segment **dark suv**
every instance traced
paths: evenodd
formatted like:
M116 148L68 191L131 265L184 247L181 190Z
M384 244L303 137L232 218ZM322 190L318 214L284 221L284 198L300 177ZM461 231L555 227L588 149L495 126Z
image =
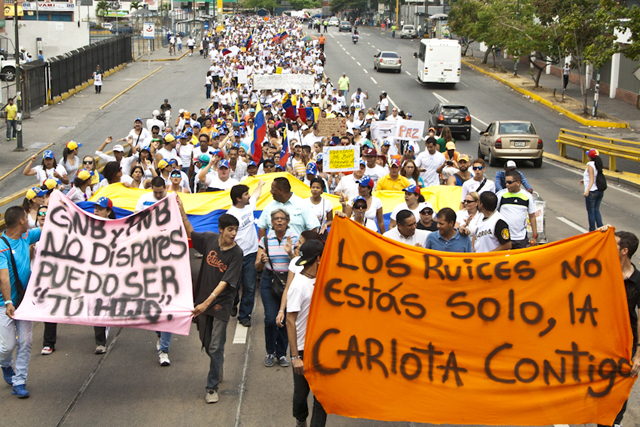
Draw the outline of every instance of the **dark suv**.
M464 135L466 140L470 140L471 136L471 117L467 106L448 104L437 104L434 108L429 111L430 115L429 126L435 128L438 135L443 128L448 126L452 134Z

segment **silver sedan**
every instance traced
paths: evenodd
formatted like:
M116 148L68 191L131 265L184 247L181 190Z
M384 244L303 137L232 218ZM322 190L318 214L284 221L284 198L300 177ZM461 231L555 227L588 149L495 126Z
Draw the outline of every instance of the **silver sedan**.
M396 70L399 74L401 71L401 58L396 52L388 51L382 51L374 55L374 69L378 71L385 69Z

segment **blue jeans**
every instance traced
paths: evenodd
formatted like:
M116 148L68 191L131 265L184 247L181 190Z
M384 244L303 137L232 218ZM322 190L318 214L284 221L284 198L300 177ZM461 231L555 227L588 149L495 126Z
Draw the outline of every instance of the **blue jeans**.
M346 100L348 92L348 89L344 90L340 90L340 91L342 95L343 96L344 96Z
M160 332L156 331L156 333L160 339L160 348L158 351L158 353L162 352L169 353L169 349L170 343L172 339L172 333L164 332Z
M210 367L207 379L206 390L217 390L220 382L220 376L224 361L224 348L226 340L226 331L228 322L214 317L212 325L211 341L209 347L205 350L210 358Z
M276 317L280 308L281 301L274 296L271 290L272 272L265 268L263 271L260 284L260 293L264 308L265 320L265 341L267 354L274 354L278 358L285 356L288 344L288 339L286 326L278 327L276 323Z
M602 227L603 223L601 215L599 209L604 195L603 191L596 190L589 192L589 194L585 199L588 217L589 227L589 231L594 231L598 227Z
M386 117L386 111L381 111L379 115L379 119L377 120L384 121Z
M211 84L205 84L206 90L206 99L209 99L211 96Z
M6 314L6 309L3 305L0 309L0 367L5 368L11 367L13 363L13 352L17 346L15 366L15 374L12 379L13 386L22 385L26 384L28 370L28 366L31 354L32 340L32 333L33 323L29 321L11 319Z
M256 257L257 253L256 252L243 256L242 279L242 296L240 299L240 292L236 292L234 303L234 308L240 303L238 318L239 321L250 320L253 308L255 296L255 289L257 277L257 273L255 266Z
M7 120L6 123L7 127L6 132L6 138L9 139L12 135L14 139L15 138L17 137L17 121L15 120Z

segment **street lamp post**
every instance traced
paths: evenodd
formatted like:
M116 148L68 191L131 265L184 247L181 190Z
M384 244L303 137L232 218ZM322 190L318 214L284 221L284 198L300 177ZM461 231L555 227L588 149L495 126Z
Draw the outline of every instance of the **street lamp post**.
M17 109L16 116L17 146L14 151L24 151L22 133L22 113L21 90L20 92L21 84L21 74L20 61L19 42L18 19L18 1L14 0L14 18L15 40L15 57L16 79L16 105Z
M597 117L598 105L599 94L600 78L600 68L597 68L596 73L596 83L594 91L594 103L592 111L592 117Z
M518 70L517 71L519 57L516 57L514 63L514 70L513 75L516 76L517 76ZM520 4L520 0L517 0L517 11L516 13L517 19L519 22Z

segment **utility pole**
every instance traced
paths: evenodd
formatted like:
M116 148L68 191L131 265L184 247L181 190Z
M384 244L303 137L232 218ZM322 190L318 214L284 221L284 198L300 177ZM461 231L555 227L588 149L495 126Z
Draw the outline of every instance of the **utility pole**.
M20 92L21 84L21 76L20 59L19 42L18 19L18 1L14 0L14 18L15 40L15 58L16 80L16 102L17 110L16 119L17 141L17 148L13 151L26 151L23 146L22 129L22 113L21 90Z
M518 70L517 70L519 58L517 57L516 56L514 63L514 70L513 75L516 76L517 76ZM517 21L519 21L520 15L520 0L517 0Z
M592 113L592 117L597 117L598 105L599 92L600 76L600 69L599 67L596 71L596 83L594 93L594 103Z

